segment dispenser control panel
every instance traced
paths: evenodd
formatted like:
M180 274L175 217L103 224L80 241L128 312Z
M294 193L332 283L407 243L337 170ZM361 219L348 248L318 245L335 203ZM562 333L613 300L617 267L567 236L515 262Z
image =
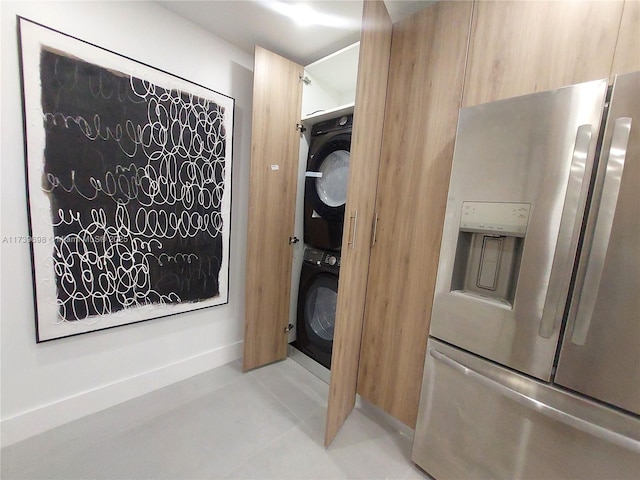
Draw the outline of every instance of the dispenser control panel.
M524 237L527 230L531 205L527 203L483 202L463 202L462 212L460 224L460 230L472 232L483 232L492 233L509 236Z

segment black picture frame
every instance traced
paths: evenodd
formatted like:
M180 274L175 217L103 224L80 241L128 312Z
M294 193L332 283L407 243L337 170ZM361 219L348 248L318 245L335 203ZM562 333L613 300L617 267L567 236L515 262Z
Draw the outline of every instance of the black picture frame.
M235 99L211 89L24 18L18 17L25 143L25 172L34 291L36 342L41 342L158 318L228 303L231 211L231 180Z

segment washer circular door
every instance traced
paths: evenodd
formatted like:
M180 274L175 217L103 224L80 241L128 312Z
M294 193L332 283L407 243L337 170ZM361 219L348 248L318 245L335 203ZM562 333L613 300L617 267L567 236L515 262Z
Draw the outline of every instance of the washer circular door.
M337 302L338 282L338 277L334 275L324 273L320 273L311 277L309 285L306 291L303 310L305 331L309 341L323 351L327 352L331 352L334 332Z
M345 206L347 198L347 190L349 173L350 151L351 138L350 134L336 135L318 150L313 156L308 167L309 171L318 172L318 177L307 177L306 191L310 202L316 212L324 219L330 221L342 221L344 217Z

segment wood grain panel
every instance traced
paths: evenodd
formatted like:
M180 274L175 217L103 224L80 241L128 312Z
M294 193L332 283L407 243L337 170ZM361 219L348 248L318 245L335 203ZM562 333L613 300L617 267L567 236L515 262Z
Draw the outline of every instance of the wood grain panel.
M243 367L245 371L287 357L287 335L284 331L289 319L292 251L287 239L293 234L296 197L300 133L294 128L300 117L302 89L299 77L303 71L303 67L257 46L255 52L249 209L246 266L244 355Z
M392 26L387 10L382 1L364 1L358 75L351 149L348 194L343 242L335 329L332 358L332 366L325 437L325 446L330 443L355 404L357 376L369 259L379 160L382 137ZM352 231L349 216L357 211L357 227ZM348 243L354 233L358 234L353 249Z
M623 5L623 1L600 1L583 0L577 1L478 1L475 8L468 65L465 83L464 106L468 106L530 93L539 92L586 81L609 77Z
M377 207L379 218L376 243L371 251L364 325L357 391L360 395L411 427L415 427L437 267L459 106L461 102L464 72L472 8L472 2L445 2L435 4L394 25L383 142L377 193Z
M611 82L616 74L629 73L640 70L640 1L636 0L626 0L624 4L618 39L616 46L611 74Z

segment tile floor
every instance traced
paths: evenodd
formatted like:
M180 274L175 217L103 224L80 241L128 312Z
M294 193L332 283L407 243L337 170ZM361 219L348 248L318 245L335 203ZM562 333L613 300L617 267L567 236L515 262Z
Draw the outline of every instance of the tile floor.
M323 442L328 385L291 360L280 362L243 375L239 362L234 362L103 411L75 421L1 450L1 476L2 480L25 479L367 479L428 479L410 460L412 439L408 432L395 427L372 406L362 403L352 413L330 447L325 450Z

